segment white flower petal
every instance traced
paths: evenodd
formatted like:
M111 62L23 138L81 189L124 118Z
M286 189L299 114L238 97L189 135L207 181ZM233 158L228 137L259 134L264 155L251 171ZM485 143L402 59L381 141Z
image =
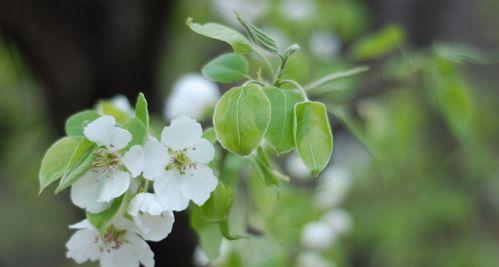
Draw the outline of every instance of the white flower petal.
M171 122L170 126L164 128L161 137L161 142L165 144L173 150L177 150L184 149L193 145L198 142L202 135L202 128L200 124L193 119L186 116L180 116Z
M69 224L69 229L94 229L93 225L86 219L83 220L77 223L70 225Z
M84 134L87 139L101 146L108 146L111 142L112 135L111 133L115 127L116 121L113 116L106 115L100 117L86 125L84 129Z
M169 211L165 211L159 215L152 215L148 213L142 213L137 216L133 217L135 223L139 231L139 233L145 240L154 241L160 241L167 237L171 231L173 226L174 221L174 217L173 212Z
M151 136L147 141L144 146L143 167L143 176L148 179L153 180L162 175L165 171L166 167L170 161L170 157L167 148L155 138Z
M187 150L187 154L190 159L197 162L205 164L209 163L214 157L215 153L215 149L212 143L207 140L203 138L202 138L193 146L188 148Z
M102 185L98 201L101 202L108 202L120 196L127 191L130 185L130 175L128 172L117 170L112 170L109 174L103 177Z
M129 233L127 233L127 237L126 238L130 245L132 247L135 254L138 258L140 262L141 263L146 267L154 267L154 254L147 243L145 241L135 234Z
M333 228L329 223L322 221L315 221L317 222L312 222L305 225L301 236L301 240L303 245L308 248L318 250L324 250L330 247L337 237L336 233Z
M122 162L125 166L130 172L132 176L132 177L136 177L140 175L142 171L143 166L143 149L141 145L135 145L129 149L124 155L122 158Z
M91 229L83 229L75 232L70 239L66 244L68 250L66 256L73 259L80 264L85 262L89 260L91 261L95 261L100 257L100 252L96 240L99 241L99 234L97 230Z
M138 216L140 212L147 213L151 215L159 215L167 209L161 205L155 194L150 193L138 193L132 200L129 205L128 209L128 213L133 216Z
M123 243L118 249L112 249L103 252L100 259L100 263L101 267L140 267L139 259L135 253L134 247L127 243Z
M71 190L70 196L72 201L75 205L88 211L92 213L98 213L108 208L111 203L99 202L98 200L102 185L101 183L104 178L102 173L95 171L91 170L81 177L72 185Z
M201 205L210 197L211 192L213 192L217 186L218 180L214 175L212 170L207 166L199 164L196 168L188 169L182 177L181 176L182 181L181 185L180 190L183 196L187 199L193 200L194 203Z
M165 175L157 179L154 183L154 190L156 195L158 199L166 209L176 211L180 211L186 209L190 200L185 198L181 193L180 189L183 177L176 171L171 170L166 172L165 171Z
M118 127L114 127L111 132L111 138L110 142L106 147L112 152L120 150L126 147L131 140L132 140L132 136L130 132L127 130Z

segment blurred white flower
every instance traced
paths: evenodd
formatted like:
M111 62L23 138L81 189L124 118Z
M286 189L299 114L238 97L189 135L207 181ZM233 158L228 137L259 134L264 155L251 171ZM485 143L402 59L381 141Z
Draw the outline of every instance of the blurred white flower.
M101 267L139 267L141 263L144 267L154 267L154 255L147 243L130 228L130 224L124 223L117 223L107 228L106 232L101 236L98 231L86 220L69 227L77 230L66 244L67 250L67 257L73 259L80 264L89 261L95 261L99 260Z
M295 178L302 179L306 178L311 177L311 173L310 172L303 161L300 157L296 152L293 152L293 153L289 155L286 161L286 168L290 175Z
M202 248L198 245L199 246L196 246L193 257L193 262L195 266L201 267L208 266L208 265L210 261L208 257Z
M218 88L216 84L200 75L196 74L190 74L182 77L177 81L173 87L171 94L166 100L165 103L164 115L167 120L171 120L182 115L188 116L197 120L202 120L207 115L206 113L210 108L214 107L220 96Z
M160 241L167 237L170 232L171 232L174 221L174 217L173 212L168 210L161 205L154 194L145 192L146 193L140 193L135 196L130 203L128 209L128 213L131 215L139 233L145 240L154 241Z
M269 5L267 0L213 0L213 4L212 6L215 12L219 16L223 19L229 23L233 25L239 25L234 12L238 12L244 19L250 22L254 22L266 14Z
M321 220L312 222L305 225L301 237L301 242L306 248L323 251L332 246L339 236L343 235L351 229L352 220L349 214L343 210L332 210L325 215Z
M123 95L116 95L110 99L110 103L115 107L124 113L131 116L134 112L129 101L127 97Z
M341 43L339 39L333 34L323 31L318 32L314 32L311 36L309 40L309 48L314 56L320 59L328 60L336 56L339 52L341 47Z
M296 260L297 264L297 267L335 267L335 263L329 262L318 252L311 251L307 251L298 255Z
M313 18L316 8L314 1L308 0L283 0L281 4L281 13L287 18L293 21L298 22L304 21Z
M335 207L342 203L350 188L351 187L352 179L350 172L346 169L339 167L333 166L326 169L319 179L319 184L317 193L315 196L315 201L318 206L323 209Z
M213 158L215 153L214 146L207 140L202 137L202 128L200 124L194 120L186 116L182 116L173 120L169 126L164 128L161 137L161 142L168 147L171 167L167 170L159 177L154 179L154 190L159 200L167 209L177 211L183 210L187 207L190 200L201 206L210 196L211 192L215 190L218 182L211 169L207 165Z

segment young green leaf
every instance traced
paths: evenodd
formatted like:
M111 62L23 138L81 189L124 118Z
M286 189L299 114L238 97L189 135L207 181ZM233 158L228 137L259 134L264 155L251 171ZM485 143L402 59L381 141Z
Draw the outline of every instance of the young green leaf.
M135 116L142 122L146 129L150 128L149 127L149 121L148 104L143 93L140 93L137 98L136 104L135 107Z
M86 110L77 113L73 115L68 118L65 124L65 131L68 136L82 137L84 136L83 131L84 128L87 124L100 117L100 116L96 111L90 110Z
M388 53L399 46L404 42L405 38L405 33L403 29L399 26L389 25L376 34L367 37L363 39L357 43L352 47L352 54L356 60L368 60L377 58L384 55Z
M271 119L269 127L266 134L266 139L276 152L278 154L280 154L288 152L294 148L293 125L293 116L295 104L304 101L303 97L295 91L282 89L275 87L269 87L264 89L264 91L271 103Z
M106 210L96 214L88 212L86 214L88 220L101 234L104 233L107 227L112 220L119 212L122 206L125 194L120 197L114 200L110 207Z
M207 23L203 25L196 23L194 23L192 18L188 18L187 25L195 32L210 38L219 40L228 43L233 49L235 53L242 54L248 53L254 50L250 42L241 34L235 30L223 25L215 23Z
M215 144L217 140L216 138L216 134L213 128L211 127L209 128L207 128L203 133L202 138L206 139L212 143L213 144Z
M294 136L296 148L305 164L311 172L313 176L318 176L323 169L327 166L331 156L333 148L333 138L325 106L319 102L303 102L295 105L294 112Z
M56 193L57 193L69 187L88 171L94 161L96 156L94 152L98 147L92 142L85 138L83 138L78 145L72 154L69 161L67 170L66 172L60 181L58 188L56 189Z
M241 235L237 235L231 234L229 224L229 220L230 219L226 218L219 222L218 223L218 224L220 231L225 238L232 241L234 240L238 240L242 238L248 238L246 237Z
M233 190L228 186L221 182L219 182L217 188L212 193L210 198L201 206L197 207L199 214L203 216L204 219L210 222L219 222L227 217L231 209L233 201L234 195Z
M147 130L142 121L137 118L131 118L124 126L124 128L128 130L132 135L132 139L127 146L127 150L128 149L135 145L142 145L145 143L147 136Z
M97 110L101 113L105 115L109 115L115 118L118 123L118 124L122 125L127 122L130 118L130 116L118 108L110 102L108 101L101 101L97 106Z
M246 77L249 68L246 59L242 56L233 53L229 53L220 56L214 59L205 65L202 69L203 75L212 80L217 82L226 83L236 82Z
M278 172L277 170L273 169L272 165L265 151L260 147L259 147L253 159L253 166L261 180L267 185L279 185L280 180L289 180L288 177Z
M197 210L193 209L189 214L190 222L191 226L196 232L199 238L201 246L209 259L215 259L219 257L220 253L220 247L223 237L218 225L215 223L211 223L204 220Z
M253 84L233 88L223 95L216 105L213 120L214 127L218 140L224 148L234 153L242 155L248 155L260 145L270 122L271 111L270 102L259 85Z
M263 49L271 53L278 54L278 48L275 40L271 37L255 26L247 21L243 19L237 13L237 18L238 20L245 29L248 35L253 42Z
M44 156L42 161L41 166L39 173L40 193L49 185L53 182L60 178L66 171L68 169L70 158L80 141L80 138L69 136L68 137L64 137L55 142L47 151Z

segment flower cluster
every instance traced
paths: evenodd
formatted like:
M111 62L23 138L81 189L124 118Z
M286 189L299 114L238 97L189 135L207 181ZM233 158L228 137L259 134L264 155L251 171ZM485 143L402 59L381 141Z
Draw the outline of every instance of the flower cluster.
M135 266L142 264L147 267L154 266L154 255L145 241L159 241L167 237L171 231L174 221L173 211L185 210L191 200L198 205L202 205L216 188L218 181L213 172L207 165L213 159L215 151L213 145L207 140L202 138L202 129L200 124L187 116L180 116L173 120L169 126L163 129L160 140L152 135L147 135L145 143L128 146L134 137L131 132L117 125L116 118L104 114L86 125L83 130L84 138L96 145L89 169L71 185L71 200L77 206L88 211L89 219L69 227L77 230L66 245L68 250L67 256L79 263L99 260L102 267ZM92 216L104 215L112 212L116 213L104 227L92 222ZM153 191L148 190L151 182ZM116 204L120 207L115 211Z

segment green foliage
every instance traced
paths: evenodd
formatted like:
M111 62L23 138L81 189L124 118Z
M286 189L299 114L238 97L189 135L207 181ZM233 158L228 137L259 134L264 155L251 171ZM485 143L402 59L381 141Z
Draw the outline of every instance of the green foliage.
M295 105L294 112L294 137L296 147L302 159L311 172L313 176L318 176L327 165L331 156L333 148L333 138L325 106L319 102L303 102Z
M275 170L271 164L268 156L260 146L257 151L253 161L254 168L256 171L260 179L267 185L279 185L279 179L286 180L288 179Z
M216 258L220 255L220 247L223 237L218 225L216 224L205 221L199 213L195 211L191 211L189 215L191 227L195 230L199 238L200 244L206 254L208 258L212 260Z
M96 214L88 212L86 214L88 220L102 235L105 231L109 224L115 217L120 211L122 207L124 202L125 194L124 195L114 200L110 207L104 211L101 212Z
M203 133L202 138L206 139L212 143L213 144L215 144L217 140L217 139L215 131L213 127L209 127L211 128L207 128Z
M115 118L118 124L122 125L126 123L129 120L130 116L119 109L109 101L101 101L97 106L97 110L101 113L105 115L109 115Z
M255 84L250 84L239 87L233 88L223 95L216 106L213 118L213 122L218 141L229 151L242 155L248 155L260 145L267 130L270 120L271 110L270 103L260 86Z
M294 104L304 101L302 96L294 91L290 90L282 89L275 87L268 87L263 90L270 101L271 105L271 120L265 138L278 154L289 152L294 148L293 125Z
M226 42L232 47L235 53L242 54L248 53L254 50L251 44L243 35L236 31L226 26L220 24L214 23L207 23L203 25L193 22L192 18L187 19L187 25L195 32L204 36Z
M85 138L83 138L78 145L72 154L69 161L68 167L66 172L60 181L58 188L56 189L56 193L57 193L69 187L75 182L89 170L96 157L94 152L97 148L96 145Z
M230 186L225 185L223 182L219 182L216 189L212 193L210 198L201 206L196 208L198 212L203 218L205 220L211 222L220 222L225 219L228 215L232 206L234 195L234 193Z
M143 145L145 142L147 138L147 129L144 125L141 120L138 119L138 117L134 117L129 120L124 126L125 129L129 131L132 135L132 139L128 144L126 148L127 149L128 149L135 145Z
M83 130L84 128L87 124L100 117L100 115L96 112L92 110L84 110L86 111L79 112L75 114L68 118L65 124L65 131L68 136L84 137Z
M135 107L135 117L139 119L143 124L145 126L146 130L149 128L149 123L150 117L149 119L148 104L143 93L140 93L137 98L137 99Z
M237 82L246 77L248 73L248 64L245 58L237 54L229 53L220 56L214 59L205 65L202 69L203 75L209 78L214 81L225 83Z
M76 137L67 136L69 137L64 137L55 142L47 151L44 156L41 165L39 173L40 193L49 185L53 182L61 178L68 168L71 156L79 143L80 139Z
M405 33L403 29L398 26L392 25L387 26L379 32L363 39L357 43L353 46L352 51L353 57L357 60L368 60L377 58L386 54L390 52L394 49L398 47L404 42L405 38Z
M271 53L278 54L278 49L276 41L271 37L255 26L242 18L237 14L237 18L246 31L251 40L261 48Z

